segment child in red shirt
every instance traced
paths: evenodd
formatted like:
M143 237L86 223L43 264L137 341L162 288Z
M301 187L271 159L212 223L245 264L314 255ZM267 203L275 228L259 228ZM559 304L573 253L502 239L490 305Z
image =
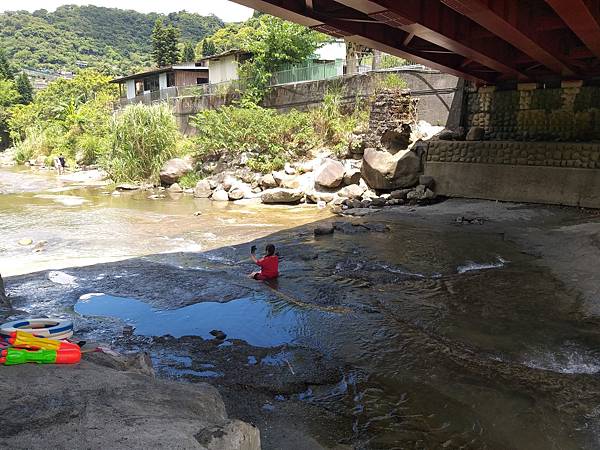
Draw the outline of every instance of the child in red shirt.
M278 257L275 253L275 246L272 244L268 244L265 249L266 253L264 257L258 260L255 255L256 250L256 246L252 246L251 251L251 260L261 268L260 272L255 272L250 275L250 277L256 280L268 280L277 278L279 274L278 271Z

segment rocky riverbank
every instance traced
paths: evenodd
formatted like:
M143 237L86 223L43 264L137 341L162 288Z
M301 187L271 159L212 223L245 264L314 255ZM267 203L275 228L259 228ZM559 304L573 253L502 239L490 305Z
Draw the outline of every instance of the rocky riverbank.
M75 366L33 365L3 367L0 384L3 394L2 407L3 424L0 430L0 444L5 448L26 449L47 447L57 449L88 448L134 449L165 448L219 450L226 449L257 450L261 449L259 432L256 427L228 417L222 400L216 389L206 384L188 384L156 379L148 356L118 357L98 353L85 355L83 361Z

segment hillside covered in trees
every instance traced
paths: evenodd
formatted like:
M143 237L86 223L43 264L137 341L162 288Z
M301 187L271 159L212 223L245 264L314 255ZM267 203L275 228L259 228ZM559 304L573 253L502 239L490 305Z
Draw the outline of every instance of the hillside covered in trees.
M185 11L163 15L154 13L144 14L133 11L91 6L76 6L70 5L60 7L54 12L39 10L32 13L23 11L0 13L0 48L4 48L15 69L27 68L44 69L52 71L73 71L82 66L94 68L108 74L117 75L124 74L140 68L152 65L152 48L151 35L156 19L161 18L165 24L172 24L181 31L181 42L196 44L225 25L217 16L203 16Z

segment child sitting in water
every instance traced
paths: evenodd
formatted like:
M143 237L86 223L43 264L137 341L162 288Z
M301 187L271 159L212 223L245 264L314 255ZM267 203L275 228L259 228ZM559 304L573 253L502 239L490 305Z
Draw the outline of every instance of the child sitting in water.
M256 250L256 246L252 246L251 251L251 260L261 268L260 272L254 272L249 276L256 280L269 280L277 278L279 274L278 269L279 258L275 253L275 246L272 244L268 244L265 249L266 253L264 257L258 260L255 255Z

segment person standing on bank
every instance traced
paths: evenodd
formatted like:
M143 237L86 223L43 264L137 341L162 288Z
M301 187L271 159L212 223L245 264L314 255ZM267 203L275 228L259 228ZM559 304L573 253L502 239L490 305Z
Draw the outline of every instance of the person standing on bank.
M261 268L260 272L254 272L248 276L256 280L271 280L277 278L279 274L278 269L279 258L275 253L275 246L272 244L267 244L265 250L265 256L259 260L255 255L256 251L256 246L251 246L251 254L250 256L251 260Z

